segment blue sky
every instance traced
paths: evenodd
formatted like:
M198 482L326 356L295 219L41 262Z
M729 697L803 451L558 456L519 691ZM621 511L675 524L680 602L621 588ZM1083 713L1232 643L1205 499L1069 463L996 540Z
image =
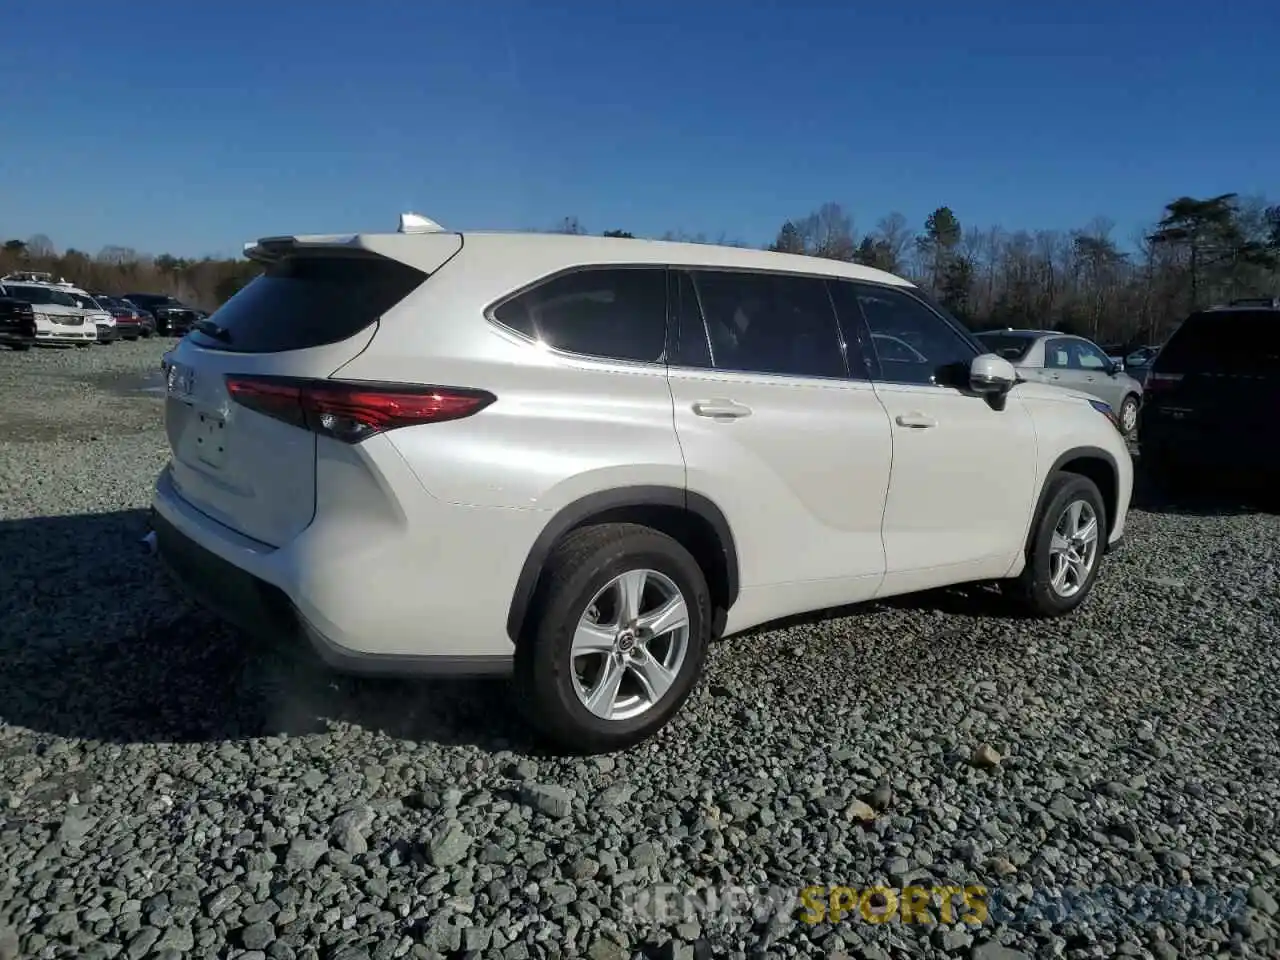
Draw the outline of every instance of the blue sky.
M651 236L674 230L766 243L782 221L831 200L843 204L862 231L893 209L917 226L936 205L949 204L965 224L1067 229L1107 214L1122 241L1178 194L1280 194L1280 56L1280 13L1274 0L1234 0L1207 8L1189 3L919 0L915 3L625 0L405 0L370 3L53 0L6 11L0 38L0 80L7 104L0 130L0 237L47 233L57 245L95 251L107 243L186 255L236 253L244 240L275 233L393 229L399 212L412 208L455 228L543 228L573 214L592 232L616 227Z

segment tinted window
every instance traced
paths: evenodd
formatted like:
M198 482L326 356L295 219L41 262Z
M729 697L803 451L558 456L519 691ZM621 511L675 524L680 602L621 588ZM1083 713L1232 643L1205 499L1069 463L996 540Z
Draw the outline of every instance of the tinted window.
M1102 370L1109 367L1111 361L1095 345L1082 341L1074 341L1075 355L1075 367L1086 370Z
M1280 374L1280 311L1231 310L1217 312L1211 311L1194 314L1183 323L1155 359L1155 367L1164 372L1241 374Z
M941 317L913 296L893 289L856 284L857 298L870 333L873 347L879 363L881 379L892 382L920 384L945 384L961 381L959 368L966 368L975 354L975 348Z
M1002 357L1013 363L1021 362L1025 358L1035 338L1014 334L990 333L978 333L977 338L985 349Z
M824 280L812 278L722 271L695 271L691 274L706 325L711 364L717 369L796 376L840 378L847 376L839 329Z
M259 353L297 350L338 342L369 326L422 282L425 274L397 262L383 258L328 256L290 256L268 266L264 272L239 291L218 310L213 320L227 333L218 339L195 331L190 335L204 348Z
M1072 355L1071 342L1063 338L1056 338L1045 342L1045 357L1044 364L1045 368L1058 369L1069 369L1072 365Z
M494 312L495 320L537 341L568 352L612 359L645 362L660 362L664 359L666 331L666 274L662 268L621 268L617 269L585 269L553 278L500 305Z
M71 307L76 306L76 302L69 294L64 291L46 287L31 285L7 285L5 289L10 297L35 305L57 305Z

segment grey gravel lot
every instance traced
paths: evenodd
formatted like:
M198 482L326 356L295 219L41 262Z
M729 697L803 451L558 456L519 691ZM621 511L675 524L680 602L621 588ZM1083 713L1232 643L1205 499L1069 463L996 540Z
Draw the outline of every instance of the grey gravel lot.
M175 597L140 548L151 481L166 459L159 397L140 391L170 340L0 357L0 957L181 958L587 957L591 960L709 957L1184 957L1280 955L1280 739L1277 641L1280 637L1280 518L1227 504L1154 507L1131 514L1129 544L1109 561L1094 597L1076 616L1044 625L1007 618L984 591L955 591L855 609L725 641L681 717L655 740L623 755L585 759L543 755L528 737L501 682L381 683L331 677L287 644L265 650ZM794 901L778 914L637 911L636 891L892 884L988 886L988 921L915 924L866 922L858 910L838 922L806 923Z

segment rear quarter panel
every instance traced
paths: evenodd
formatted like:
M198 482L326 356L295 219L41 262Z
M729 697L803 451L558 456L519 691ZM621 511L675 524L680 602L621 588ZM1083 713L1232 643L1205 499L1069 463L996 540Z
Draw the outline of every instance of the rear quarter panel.
M512 259L464 249L384 319L368 348L334 373L339 378L399 381L487 389L498 401L471 418L397 430L390 437L429 495L455 504L554 511L587 494L623 486L647 484L685 487L684 463L674 429L672 400L665 365L620 363L566 355L543 349L489 321L484 312L499 297L566 266L563 255L534 255Z

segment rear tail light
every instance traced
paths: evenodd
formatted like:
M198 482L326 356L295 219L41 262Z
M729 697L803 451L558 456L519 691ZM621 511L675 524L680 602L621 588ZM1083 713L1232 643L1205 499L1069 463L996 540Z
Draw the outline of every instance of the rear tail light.
M1172 388L1184 378L1182 374L1157 373L1152 372L1147 375L1143 385L1145 391L1152 393L1158 393Z
M464 388L436 386L365 383L263 376L230 376L226 378L227 391L234 402L256 412L346 443L357 443L375 434L405 426L443 422L471 416L493 403L497 398L487 391Z

